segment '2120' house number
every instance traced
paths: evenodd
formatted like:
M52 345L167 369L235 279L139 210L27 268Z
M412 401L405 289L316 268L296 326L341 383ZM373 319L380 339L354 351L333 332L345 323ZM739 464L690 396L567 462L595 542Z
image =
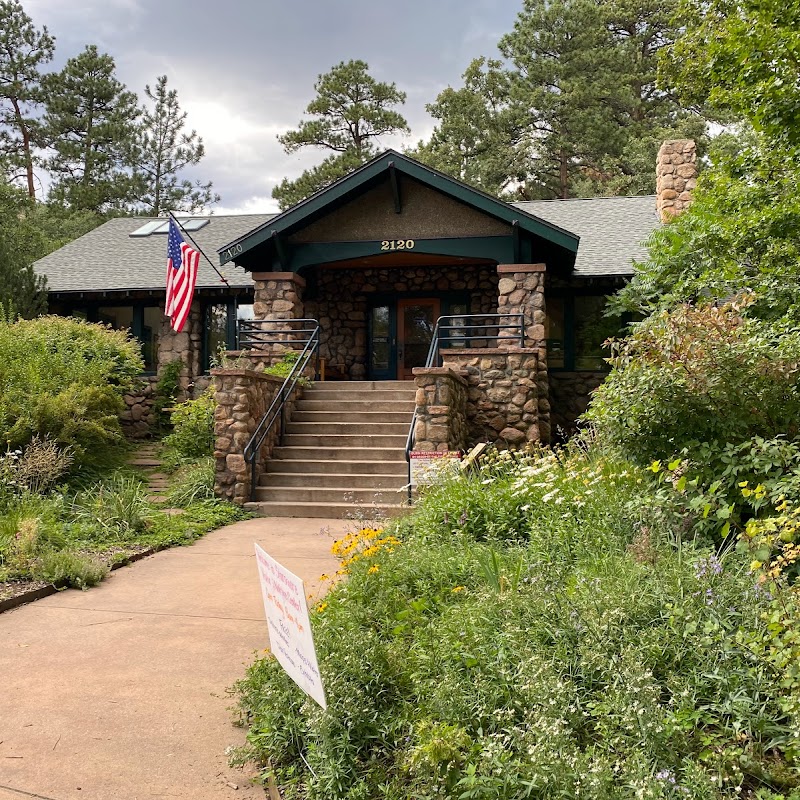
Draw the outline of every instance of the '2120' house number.
M382 240L380 250L383 251L408 250L415 248L415 241L411 239L406 240Z

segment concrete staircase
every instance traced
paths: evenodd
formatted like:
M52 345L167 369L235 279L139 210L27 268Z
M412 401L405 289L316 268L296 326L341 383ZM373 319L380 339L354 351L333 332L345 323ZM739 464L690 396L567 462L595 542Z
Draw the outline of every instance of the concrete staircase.
M405 445L414 407L415 386L411 381L343 381L316 383L305 390L287 427L281 446L277 446L257 489L257 501L245 507L263 516L371 519L399 514L407 510Z

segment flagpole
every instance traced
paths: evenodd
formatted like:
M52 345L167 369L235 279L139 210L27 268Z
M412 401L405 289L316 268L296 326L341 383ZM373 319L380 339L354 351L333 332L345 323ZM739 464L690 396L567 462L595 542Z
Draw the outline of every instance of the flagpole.
M229 289L231 288L229 283L225 276L220 271L202 249L183 227L177 218L175 218L171 212L168 212L168 216L189 240L193 246L206 260Z

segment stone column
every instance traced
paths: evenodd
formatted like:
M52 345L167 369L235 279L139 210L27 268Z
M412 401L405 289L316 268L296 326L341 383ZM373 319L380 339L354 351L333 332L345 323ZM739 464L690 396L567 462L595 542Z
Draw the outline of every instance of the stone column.
M523 315L525 330L524 348L534 350L537 355L537 367L536 384L538 397L538 428L542 442L550 442L550 424L549 382L547 368L546 327L546 312L544 286L546 266L542 263L537 264L524 264L498 265L497 270L499 276L498 291L498 313L504 314L519 313ZM500 348L519 347L519 341L506 335L504 342L502 338L497 342Z
M302 293L306 283L302 277L294 273L288 272L260 272L252 274L254 282L254 314L256 319L271 320L288 320L304 317L304 309L302 299Z
M666 222L686 209L692 201L692 191L696 186L698 176L696 145L692 139L666 140L659 150L657 158L656 175L657 179L656 196L657 211L662 222Z
M467 403L467 382L463 376L448 368L414 368L413 373L416 386L416 418L414 442L414 449L443 452L463 450L466 446L468 438L468 427L466 415Z
M194 300L183 329L180 333L173 330L169 318L163 316L158 341L157 370L158 375L167 364L177 360L183 362L180 378L181 391L178 399L183 400L192 395L193 382L201 375L202 340L203 330L201 304L199 300Z

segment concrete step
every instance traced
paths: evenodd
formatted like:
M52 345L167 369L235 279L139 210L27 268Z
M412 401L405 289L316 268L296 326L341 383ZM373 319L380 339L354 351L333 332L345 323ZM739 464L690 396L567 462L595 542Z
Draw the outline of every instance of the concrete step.
M294 415L291 422L286 423L286 434L320 435L331 434L343 436L358 435L383 436L407 436L410 426L410 420L382 423L378 422L322 421L294 421Z
M260 516L271 517L294 517L362 520L368 524L373 521L400 516L409 512L411 508L407 505L379 505L355 506L351 503L342 502L332 503L298 503L266 501L246 502L245 509Z
M288 445L276 447L273 451L273 460L295 460L303 462L314 460L354 462L356 461L391 462L401 462L406 465L404 447L366 446L319 446L292 445Z
M395 389L414 389L415 385L413 380L399 380L371 381L319 381L314 383L307 391L314 391L324 389L335 391L346 391L350 390L369 391L377 391Z
M372 473L361 474L357 473L316 473L310 472L272 472L261 475L260 486L265 487L315 487L327 489L335 489L346 492L350 489L375 489L376 491L387 490L393 491L404 487L407 482L407 474L398 474L380 475ZM280 467L284 462L279 462L276 466Z
M367 399L349 400L340 400L334 397L328 400L322 399L303 399L297 402L295 407L297 412L339 412L344 415L348 415L354 412L403 412L410 419L415 407L414 398L406 400L401 399L393 400L371 400Z
M330 488L311 486L289 486L270 487L258 486L256 490L256 499L265 501L303 503L308 502L349 502L353 504L387 504L391 505L401 503L406 494L405 490L401 486L388 489L362 488L344 488L340 487Z
M291 424L287 426L289 432L283 439L283 445L288 447L349 448L395 448L404 458L404 450L408 434L400 432L394 435L364 434L331 434L320 433L310 434L292 433Z
M396 423L410 427L411 414L404 411L371 411L342 408L337 410L330 409L322 410L298 410L293 412L291 420L292 424L304 422L309 423L365 423L369 425L385 425L389 423Z
M373 475L378 481L385 476L407 476L407 464L403 456L402 460L390 461L340 460L321 460L312 458L313 452L307 459L303 458L294 459L285 457L281 459L270 459L267 463L267 474L272 472L323 475Z
M314 401L347 402L354 401L394 402L399 401L405 402L414 400L416 390L380 390L368 391L355 389L337 390L320 389L316 390L306 389L303 396L303 400Z

